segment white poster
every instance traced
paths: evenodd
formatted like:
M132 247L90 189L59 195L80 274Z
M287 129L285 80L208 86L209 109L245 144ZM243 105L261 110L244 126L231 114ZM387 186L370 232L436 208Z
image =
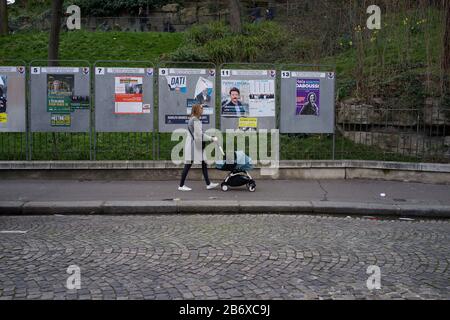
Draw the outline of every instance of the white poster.
M275 117L275 84L274 80L250 80L249 112L249 117Z

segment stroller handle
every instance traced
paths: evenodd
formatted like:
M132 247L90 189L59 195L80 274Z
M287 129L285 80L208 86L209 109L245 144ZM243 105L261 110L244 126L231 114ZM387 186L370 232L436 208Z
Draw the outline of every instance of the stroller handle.
M213 142L218 145L216 146L218 146L220 151L223 157L224 155L225 157L225 154L222 147L221 147L217 141Z

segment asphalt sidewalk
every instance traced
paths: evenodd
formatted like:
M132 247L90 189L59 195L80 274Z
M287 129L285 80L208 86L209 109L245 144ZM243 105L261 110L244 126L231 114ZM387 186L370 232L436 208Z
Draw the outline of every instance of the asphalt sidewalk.
M202 213L213 214L217 213L228 214L251 213L304 213L383 216L392 216L438 218L450 218L450 185L442 185L366 180L258 180L256 192L252 193L243 187L224 192L219 189L207 191L202 181L188 181L187 185L194 189L189 192L177 191L177 181L90 181L68 180L2 180L0 184L0 215L19 214L29 215L40 214L153 214Z

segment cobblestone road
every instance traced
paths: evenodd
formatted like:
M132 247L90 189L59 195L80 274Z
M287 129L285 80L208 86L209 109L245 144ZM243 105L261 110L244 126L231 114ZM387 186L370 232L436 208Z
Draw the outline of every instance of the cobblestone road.
M350 218L279 215L249 215L229 216L203 215L179 216L53 216L31 217L0 217L0 299L285 299L450 299L450 293L450 221L384 221ZM81 290L69 290L65 287L68 275L66 271L69 265L78 265L81 270ZM381 290L367 290L366 283L369 276L366 272L369 264L381 267Z

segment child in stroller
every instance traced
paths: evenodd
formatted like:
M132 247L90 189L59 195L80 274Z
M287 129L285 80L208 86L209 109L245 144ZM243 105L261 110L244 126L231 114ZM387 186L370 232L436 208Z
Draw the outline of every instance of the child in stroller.
M248 190L253 193L256 189L256 184L252 177L247 172L253 169L253 167L251 158L246 155L243 151L236 151L235 154L234 162L230 163L225 160L217 161L216 164L216 169L223 171L229 171L229 173L221 184L222 191L228 191L232 187L237 187L246 185ZM224 154L222 148L221 150L222 154Z

